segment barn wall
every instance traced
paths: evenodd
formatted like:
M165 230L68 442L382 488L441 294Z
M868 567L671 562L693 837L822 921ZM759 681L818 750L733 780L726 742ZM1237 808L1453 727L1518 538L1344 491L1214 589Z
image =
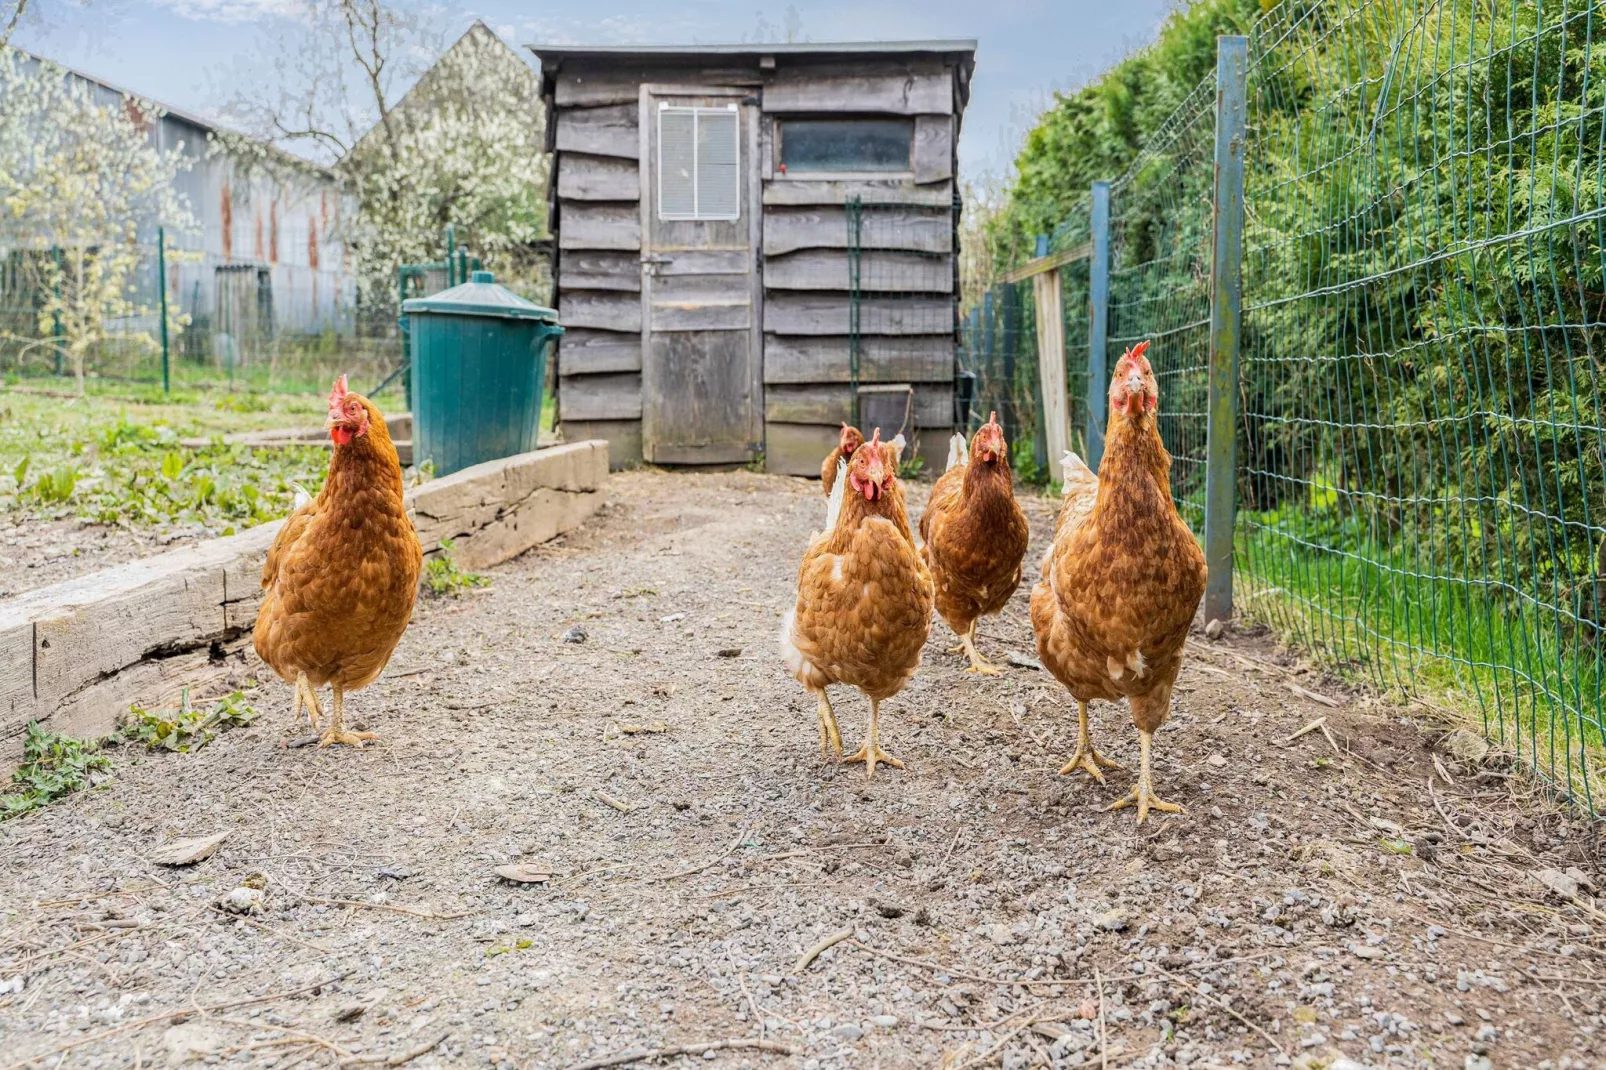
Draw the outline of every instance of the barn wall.
M847 202L857 196L865 202L860 280L861 383L910 383L920 454L940 460L952 427L953 333L956 315L954 182L958 92L954 67L936 58L865 58L838 64L787 62L770 71L722 66L717 55L706 68L579 67L559 70L549 87L556 172L554 183L558 309L568 332L559 344L559 417L567 437L607 438L615 467L641 462L640 191L638 105L641 84L753 85L761 96L760 157L762 226L764 410L767 468L782 473L815 476L849 410L849 298ZM916 132L911 175L791 178L774 168L774 121L791 115L892 114L914 117Z

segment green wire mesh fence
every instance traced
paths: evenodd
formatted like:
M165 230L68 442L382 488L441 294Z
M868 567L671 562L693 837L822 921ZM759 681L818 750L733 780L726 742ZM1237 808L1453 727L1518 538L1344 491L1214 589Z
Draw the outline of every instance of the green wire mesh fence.
M1482 716L1486 735L1587 808L1595 810L1602 740L1602 658L1606 656L1606 431L1599 386L1606 355L1606 46L1593 41L1603 9L1583 1L1286 0L1262 15L1249 34L1234 563L1237 608L1350 673L1392 692L1449 695ZM1214 212L1215 76L1198 86L1110 187L1106 369L1128 345L1150 338L1178 510L1203 534ZM1026 400L1036 373L1029 281L998 282L967 310L960 339L961 365L977 369L982 394ZM1087 283L1079 248L1090 217L1079 208L1032 254L1059 253L1070 398L1093 407L1105 389L1088 336L1100 294ZM1036 435L1041 403L1017 405L1018 437Z

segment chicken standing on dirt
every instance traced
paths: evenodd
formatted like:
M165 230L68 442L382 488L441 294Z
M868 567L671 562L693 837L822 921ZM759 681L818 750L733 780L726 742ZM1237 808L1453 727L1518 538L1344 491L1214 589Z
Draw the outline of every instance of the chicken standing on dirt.
M360 747L374 733L346 731L343 716L343 693L369 685L385 667L411 617L422 561L420 544L404 504L401 466L382 414L372 402L347 390L346 376L339 377L329 398L329 432L335 446L321 494L297 508L283 525L268 554L261 578L265 594L255 623L254 644L259 657L295 688L295 718L304 704L315 732L322 712L315 692L327 683L333 688L332 718L318 745L341 743Z
M975 432L967 454L964 436L955 434L951 443L948 468L933 488L919 526L925 558L934 582L936 610L960 638L960 646L949 653L965 652L970 661L968 672L996 675L1003 671L984 660L974 647L978 618L1000 612L1018 587L1029 539L1029 523L1014 498L1012 476L1004 436L994 411L987 423Z
M879 704L902 690L917 669L929 630L933 598L931 576L913 543L896 474L899 446L881 443L878 428L871 441L840 466L828 510L826 529L813 537L800 565L796 606L783 621L781 652L791 674L816 698L822 754L842 752L842 743L826 687L839 683L854 685L870 699L871 709L864 745L844 762L864 761L871 778L878 761L901 769L902 763L881 749L878 740Z
M1169 480L1171 462L1157 429L1158 388L1142 342L1123 355L1113 372L1104 458L1097 478L1073 453L1065 456L1064 505L1030 604L1040 660L1078 701L1078 748L1061 774L1081 769L1102 783L1102 768L1120 768L1093 748L1088 727L1088 702L1128 698L1140 738L1140 773L1131 793L1108 808L1135 805L1140 824L1151 809L1181 813L1181 806L1154 797L1151 779L1151 738L1167 717L1187 634L1205 586L1206 564L1196 538L1174 509Z
M828 497L833 489L837 474L839 462L850 459L864 441L862 433L856 428L844 422L841 427L839 443L827 456L822 464L821 477L823 491Z

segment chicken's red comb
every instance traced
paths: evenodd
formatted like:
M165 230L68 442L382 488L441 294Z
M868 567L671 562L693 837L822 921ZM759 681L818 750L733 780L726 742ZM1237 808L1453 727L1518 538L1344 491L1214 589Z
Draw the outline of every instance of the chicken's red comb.
M334 383L329 399L330 406L335 405L349 393L348 386L348 379L346 374L341 374Z
M869 445L876 446L880 444L881 429L876 427Z
M990 412L989 420L986 426L997 426L998 423L996 410Z
M1125 352L1124 356L1136 359L1143 358L1151 343L1149 340L1144 340L1131 347Z

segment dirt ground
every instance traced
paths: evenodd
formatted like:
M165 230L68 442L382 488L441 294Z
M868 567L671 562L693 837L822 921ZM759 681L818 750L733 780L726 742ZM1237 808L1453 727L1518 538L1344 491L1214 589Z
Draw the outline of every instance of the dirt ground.
M1546 1068L1606 1066L1601 1016L1606 944L1592 896L1593 830L1496 765L1477 768L1434 750L1413 722L1296 666L1263 637L1194 638L1171 722L1157 738L1156 789L1188 807L1182 816L1102 812L1131 782L1116 771L1106 787L1056 775L1074 740L1074 705L1049 675L1026 666L992 679L966 675L939 623L912 686L885 707L882 744L908 766L865 775L819 758L813 703L780 666L776 638L804 542L825 512L817 484L744 473L679 477L645 472L615 476L606 510L583 529L497 569L486 593L423 603L385 678L349 701L350 716L383 736L363 752L291 747L290 690L274 682L253 695L262 717L192 756L114 754L115 782L0 826L0 1066L355 1065L571 1067L650 1048L738 1042L657 1065L736 1067L1228 1066ZM1032 652L1024 587L980 644L993 657ZM160 843L227 830L217 854L186 870L152 864ZM1123 706L1098 705L1095 734L1106 753L1133 762L1137 740ZM265 880L261 912L234 916L216 904L254 873ZM837 708L850 747L858 745L868 704L843 692ZM552 872L549 882L513 885L494 871L516 861ZM1055 503L1030 500L1037 560ZM847 933L810 962L804 952Z

